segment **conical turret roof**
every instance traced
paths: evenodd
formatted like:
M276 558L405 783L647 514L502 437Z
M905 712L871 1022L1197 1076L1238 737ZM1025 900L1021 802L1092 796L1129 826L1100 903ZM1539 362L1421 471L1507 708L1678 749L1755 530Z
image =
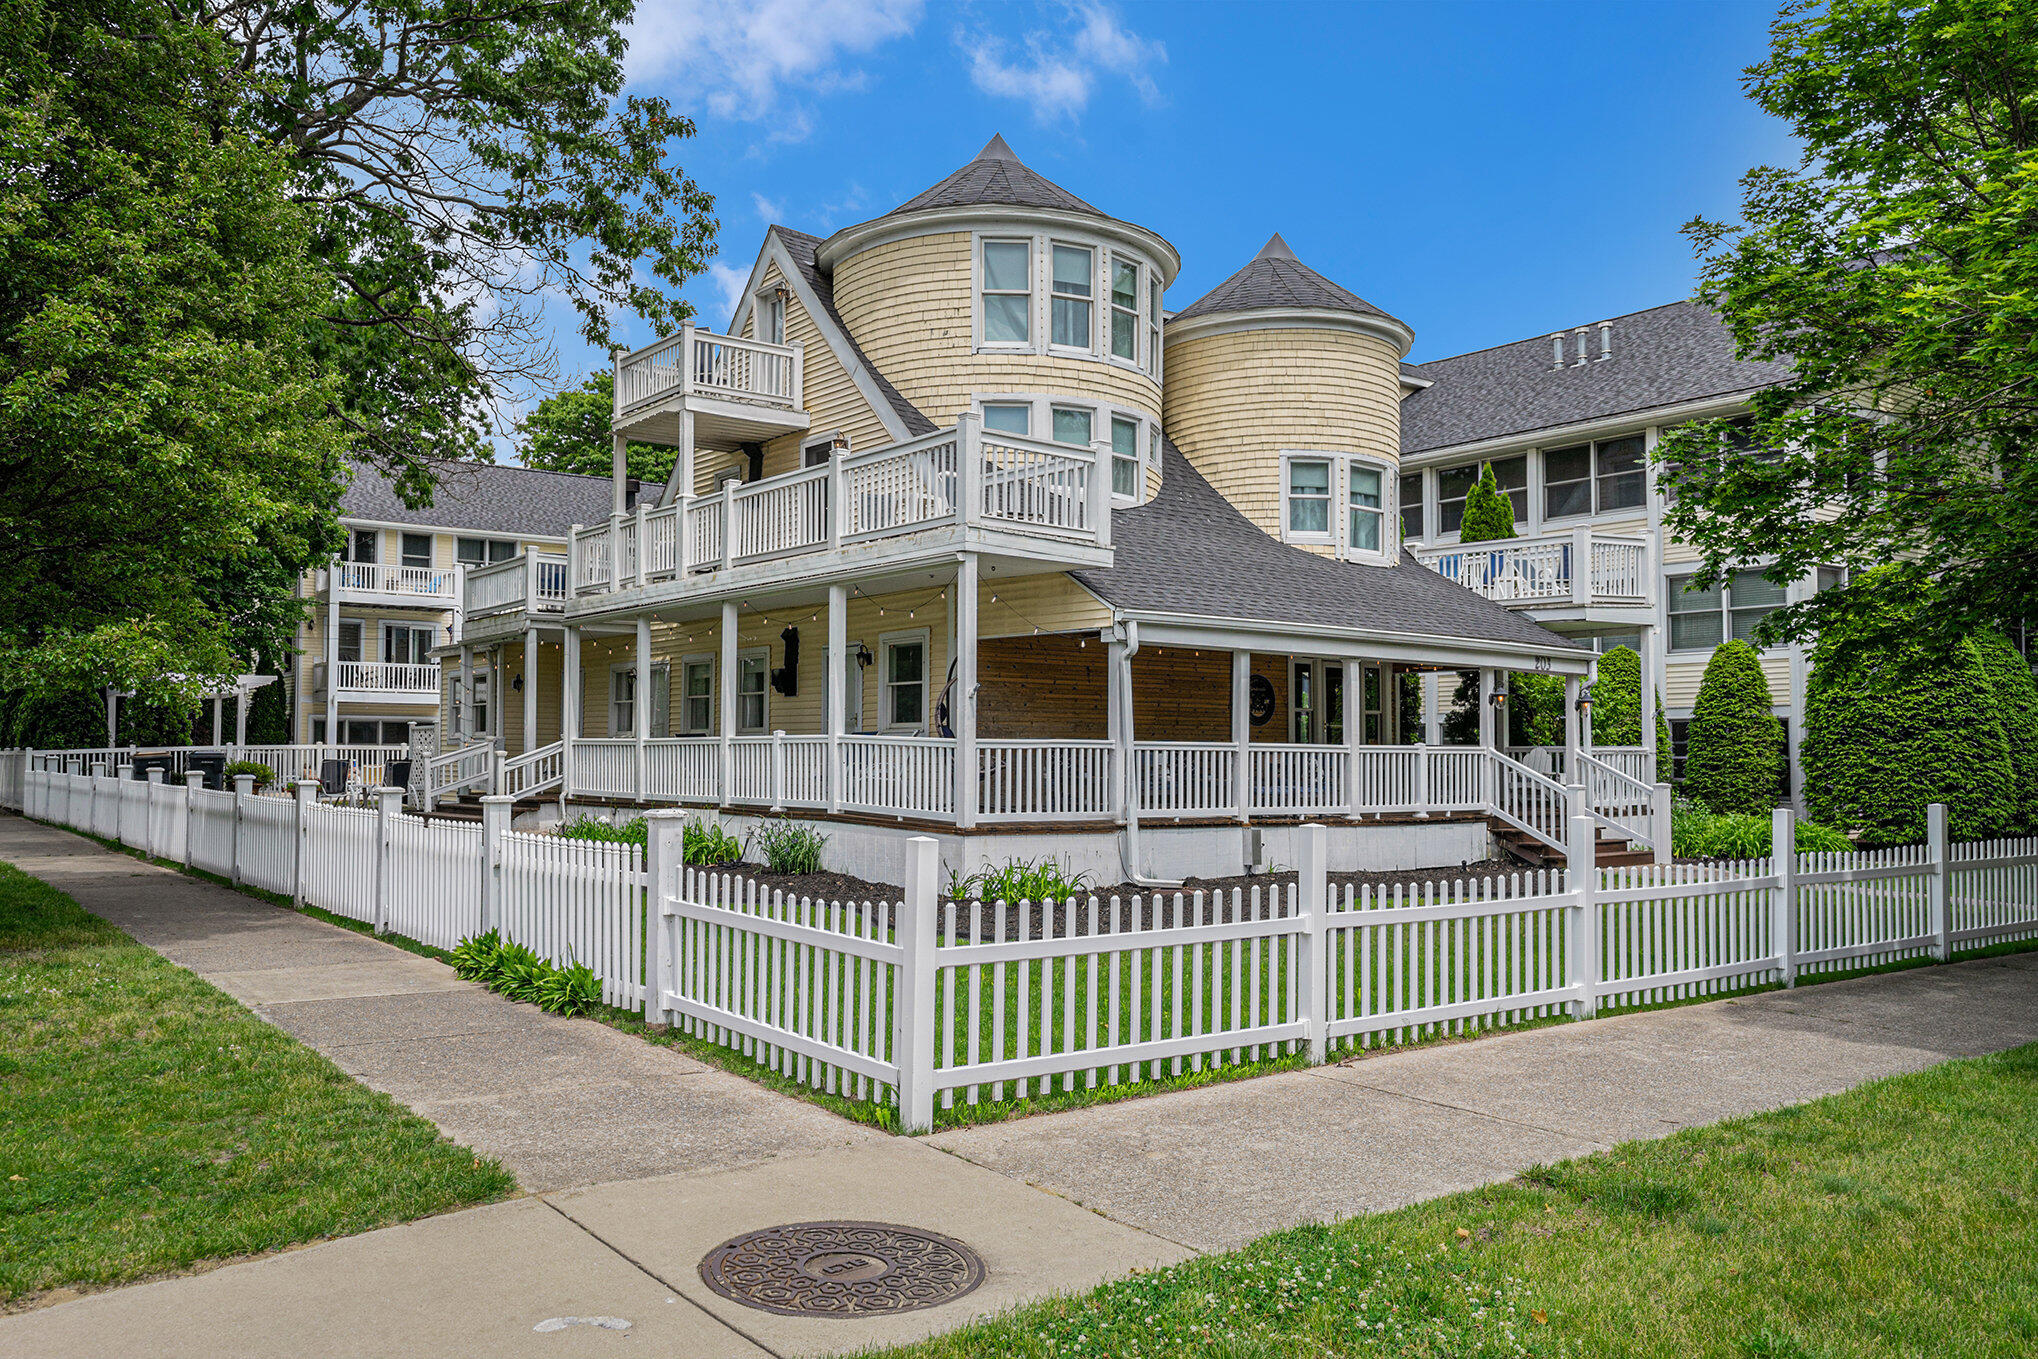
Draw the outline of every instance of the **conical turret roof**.
M1279 233L1274 234L1251 262L1170 319L1174 323L1219 313L1282 309L1343 311L1383 319L1407 329L1405 324L1302 263Z
M990 205L1051 209L1104 217L1102 212L1024 165L1001 136L995 134L975 158L952 174L887 214L888 218L929 209Z

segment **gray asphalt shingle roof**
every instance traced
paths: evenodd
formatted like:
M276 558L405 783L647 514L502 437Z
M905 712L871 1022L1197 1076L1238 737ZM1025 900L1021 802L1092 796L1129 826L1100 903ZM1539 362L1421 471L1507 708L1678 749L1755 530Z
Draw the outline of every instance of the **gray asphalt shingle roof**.
M813 289L825 311L852 351L856 360L877 385L888 404L901 421L909 437L932 432L937 427L883 376L866 357L836 308L832 292L832 282L820 269L816 257L821 238L780 225L774 225L769 229L778 234L809 287Z
M1709 307L1688 299L1613 319L1610 358L1574 367L1575 341L1567 345L1567 366L1554 370L1549 335L1414 366L1413 374L1433 384L1406 397L1401 404L1402 452L1409 454L1755 390L1789 377L1787 361L1749 362L1736 358L1731 334ZM1599 331L1592 327L1587 355L1599 353Z
M1301 263L1279 234L1274 235L1251 262L1170 319L1182 321L1209 314L1276 308L1345 311L1394 320L1389 314Z
M1574 643L1432 572L1406 553L1393 567L1364 566L1308 553L1272 538L1220 495L1167 439L1163 439L1163 489L1150 503L1113 514L1114 565L1110 569L1072 572L1079 581L1110 604L1123 609L1329 627L1361 628L1459 639L1570 648Z
M1106 214L1024 165L999 134L994 136L974 159L938 183L884 215L890 217L928 209L986 205L1044 208L1102 217Z
M340 517L505 535L566 536L572 525L606 521L611 511L612 493L610 478L526 468L514 465L459 461L441 464L431 506L414 510L403 502L384 473L367 464L355 463L353 479L341 499ZM635 493L648 500L660 489L633 482Z

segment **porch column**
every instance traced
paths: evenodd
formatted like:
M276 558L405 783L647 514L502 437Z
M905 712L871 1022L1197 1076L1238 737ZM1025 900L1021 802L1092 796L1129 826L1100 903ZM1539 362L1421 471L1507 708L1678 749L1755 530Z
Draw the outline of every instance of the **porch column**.
M582 677L580 671L580 630L569 624L564 630L562 650L562 682L560 735L562 743L562 802L573 793L574 745L581 733Z
M215 746L223 745L223 727L222 723L223 709L223 697L215 693L211 698L212 716L211 729L212 727L211 743Z
M538 708L539 633L535 627L528 627L525 633L522 670L524 683L522 712L523 732L523 751L527 753L538 748L537 716Z
M731 801L733 762L732 738L734 734L737 687L737 632L738 604L729 599L722 604L720 627L720 658L718 668L718 724L719 748L718 801L726 807Z
M1348 774L1347 802L1349 818L1356 820L1363 802L1361 784L1362 769L1361 748L1363 741L1363 692L1367 669L1361 662L1348 658L1341 663L1343 676L1341 720L1348 750L1347 756Z
M1237 818L1242 824L1251 820L1250 707L1251 652L1235 649L1231 654L1232 663L1230 739L1234 747L1234 760L1232 798Z
M1124 697L1119 688L1119 677L1109 632L1105 630L1098 635L1106 656L1106 739L1116 744L1122 719L1121 714ZM1125 806L1128 782L1136 776L1136 764L1119 757L1123 752L1114 752L1111 779L1110 804L1115 810Z
M1655 627L1650 626L1643 628L1639 670L1640 698L1640 743L1645 753L1642 765L1646 772L1645 781L1654 784L1657 780L1655 735L1658 709L1657 678L1658 664L1655 653Z
M1593 736L1589 712L1582 717L1579 723L1579 748L1584 755L1591 756L1593 748ZM1596 685L1598 660L1596 654L1591 661L1585 680L1587 690Z
M1565 753L1563 782L1569 784L1577 780L1580 769L1578 758L1580 747L1580 716L1577 706L1581 690L1580 677L1568 675L1564 679L1564 731Z
M326 742L337 744L339 740L337 725L338 718L339 638L339 583L341 571L339 563L328 569L328 613L325 651L327 690L325 734Z
M1495 749L1494 722L1495 713L1489 697L1496 691L1496 669L1483 666L1478 672L1479 679L1478 690L1475 700L1478 706L1478 725L1479 745L1489 755L1481 764L1482 799L1490 808L1496 801L1496 775L1491 757Z
M846 726L847 614L846 586L838 583L827 586L827 635L825 661L824 712L828 742L826 781L827 808L832 814L841 810L843 778L841 737Z
M469 744L475 739L476 731L474 693L473 655L474 649L471 644L463 644L460 649L460 673L459 680L461 699L460 731L462 744ZM327 726L327 740L335 739L332 719L329 715Z
M236 718L235 722L236 744L242 746L247 744L246 733L249 711L254 693L254 689L236 689Z
M1427 671L1421 676L1423 743L1427 746L1437 746L1442 744L1441 733L1442 716L1440 707L1439 676L1436 671Z
M639 617L635 623L635 671L633 705L633 723L635 742L635 790L638 801L643 801L646 789L645 767L646 759L645 745L650 723L651 630L649 617Z
M978 636L978 556L974 552L961 554L955 585L955 641L956 685L949 718L955 733L956 784L955 801L958 828L971 828L977 817L979 792L976 738L977 651Z
M1127 773L1120 787L1119 819L1123 822L1130 820L1136 798L1135 733L1132 719L1130 657L1126 643L1114 639L1108 645L1107 651L1110 683L1116 691L1118 701L1113 705L1111 739L1117 743L1119 761Z
M612 433L612 502L611 519L618 519L625 514L628 508L627 488L628 476L627 449L628 441L625 435ZM614 583L618 563L612 540L611 553L611 579Z

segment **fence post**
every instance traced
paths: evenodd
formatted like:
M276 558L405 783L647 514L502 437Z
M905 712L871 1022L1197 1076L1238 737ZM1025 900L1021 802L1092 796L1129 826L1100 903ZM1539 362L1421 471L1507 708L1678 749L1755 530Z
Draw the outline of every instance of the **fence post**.
M501 928L503 920L502 845L504 832L508 831L514 799L508 796L491 793L482 797L482 835L480 844L482 877L480 933Z
M1328 1016L1325 915L1328 908L1327 869L1327 827L1313 823L1300 826L1299 904L1297 922L1298 968L1300 975L1297 990L1298 1013L1305 1035L1307 1061L1313 1065L1326 1061Z
M373 927L377 935L390 932L395 869L394 827L401 810L403 789L391 786L379 786L372 790L376 805L377 857Z
M233 797L231 870L230 881L236 887L243 885L242 862L242 826L245 800L253 795L254 776L250 774L233 775L234 791Z
M316 799L320 783L315 779L298 779L292 781L295 817L293 879L293 905L301 911L307 903L307 890L309 865L307 852L311 811Z
M1927 875L1929 932L1932 936L1931 955L1942 963L1950 959L1952 952L1952 926L1949 906L1948 873L1949 848L1946 804L1935 802L1927 807Z
M662 808L646 812L646 953L644 963L644 1018L647 1023L668 1022L664 998L667 992L676 988L674 945L672 922L676 915L671 904L681 885L684 859L683 849L687 812L678 808Z
M1778 883L1772 894L1772 949L1778 960L1778 969L1782 983L1787 988L1794 988L1797 969L1795 956L1797 911L1795 882L1795 817L1791 808L1781 807L1772 810L1772 839L1771 866Z
M895 934L903 951L895 984L893 1053L899 1069L897 1096L901 1131L913 1133L932 1129L935 1034L935 970L938 844L931 836L914 836L908 842L904 881L905 893Z
M504 768L506 753L500 746L490 748L489 757L489 786L488 790L490 794L500 794L504 792L506 780Z
M1654 854L1654 862L1659 865L1672 863L1673 859L1673 842L1672 785L1659 782L1654 785L1651 802L1651 818L1650 825Z
M786 759L785 731L774 729L769 750L769 809L774 812L784 811Z
M185 775L186 792L184 802L184 829L182 863L186 869L192 867L194 857L193 848L195 825L195 793L202 788L204 776L201 770L188 770Z
M1596 844L1598 824L1584 810L1584 788L1575 784L1568 787L1567 886L1570 897L1566 935L1566 982L1581 998L1571 1003L1573 1018L1586 1019L1597 1013L1599 969Z
M165 771L158 766L147 770L144 800L145 818L144 833L145 851L152 860L161 856L161 847L156 831L159 794L155 790L164 783Z

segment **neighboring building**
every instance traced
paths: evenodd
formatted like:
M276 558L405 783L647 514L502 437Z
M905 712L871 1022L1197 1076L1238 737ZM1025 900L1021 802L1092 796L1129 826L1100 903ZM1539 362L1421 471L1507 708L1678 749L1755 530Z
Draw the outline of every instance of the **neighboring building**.
M1444 579L1405 552L1395 494L1403 473L1408 326L1301 263L1279 238L1207 296L1169 316L1161 301L1179 266L1175 249L1154 231L1108 215L1030 170L996 138L973 162L892 212L822 240L776 225L767 231L726 337L692 328L616 360L618 478L626 438L675 448L669 485L640 498L617 479L603 521L585 510L570 543L467 578L459 667L449 666L449 747L494 727L512 759L493 775L480 741L444 758L434 789L496 785L574 799L712 805L739 827L779 810L826 819L832 866L879 875L895 871L901 834L935 832L953 868L1049 852L1092 875L1214 873L1294 859L1289 831L1304 816L1333 820L1333 860L1352 865L1452 864L1486 856L1489 819L1534 857L1562 842L1567 793L1495 749L1495 710L1483 704L1478 748L1405 745L1400 675L1440 670L1537 671L1582 681L1593 652L1535 620ZM1647 839L1648 756L1632 750L1579 766L1596 781L1590 803L1612 842ZM481 722L483 662L525 684Z

